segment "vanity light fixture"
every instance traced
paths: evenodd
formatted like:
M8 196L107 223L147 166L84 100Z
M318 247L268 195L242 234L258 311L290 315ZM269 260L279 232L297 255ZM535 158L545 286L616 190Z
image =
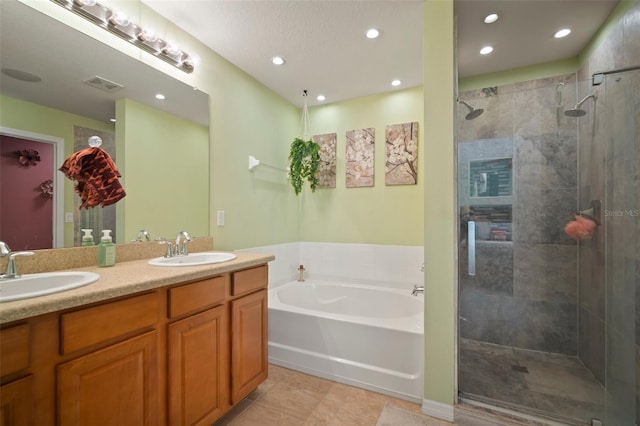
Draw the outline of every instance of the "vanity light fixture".
M566 28L558 30L554 35L554 38L563 38L567 36L571 33L571 30L567 28Z
M482 55L486 55L491 53L494 50L492 46L485 46L480 50L480 54Z
M127 16L120 12L109 8L99 3L95 0L50 0L64 8L77 14L134 45L144 50L187 73L192 73L197 62L196 58L183 51L175 45L157 37L154 31L142 28L131 22Z
M402 84L401 80L397 79L396 79L391 82L392 87L393 86L398 86Z

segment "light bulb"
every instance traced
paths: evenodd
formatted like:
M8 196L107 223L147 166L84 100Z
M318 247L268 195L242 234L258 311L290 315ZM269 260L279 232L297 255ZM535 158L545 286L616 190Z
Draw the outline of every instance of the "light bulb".
M114 25L119 26L125 27L129 25L130 24L130 20L129 19L126 15L121 12L117 11L113 11L111 16L109 18L109 22Z
M380 34L379 30L375 29L376 28L372 28L368 30L367 30L365 34L367 38L372 39L378 38Z
M155 31L151 29L142 29L138 34L137 36L139 40L149 43L153 43L157 41L158 37Z
M494 50L492 46L485 46L480 50L480 54L482 55L486 55L490 53Z

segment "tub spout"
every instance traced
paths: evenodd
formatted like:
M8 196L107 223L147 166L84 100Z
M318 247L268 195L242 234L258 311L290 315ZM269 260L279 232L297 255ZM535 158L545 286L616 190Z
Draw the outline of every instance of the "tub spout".
M413 285L415 286L414 287L411 293L412 296L417 296L418 293L424 293L424 286Z

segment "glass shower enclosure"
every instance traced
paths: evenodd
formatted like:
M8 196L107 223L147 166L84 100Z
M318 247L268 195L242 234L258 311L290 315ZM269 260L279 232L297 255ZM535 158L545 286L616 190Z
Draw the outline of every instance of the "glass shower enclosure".
M501 410L522 412L571 424L633 425L639 423L637 370L640 339L640 131L640 70L627 70L578 81L578 73L459 93L459 99L468 105L459 104L457 131L459 234L459 350L458 387L460 399L471 404L486 404ZM575 220L577 214L594 228L572 238L565 231L565 226ZM482 108L483 113L468 113Z

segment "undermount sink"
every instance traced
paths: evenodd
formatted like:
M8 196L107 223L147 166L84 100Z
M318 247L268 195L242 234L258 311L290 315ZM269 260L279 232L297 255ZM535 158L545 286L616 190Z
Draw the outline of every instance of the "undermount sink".
M29 274L22 275L20 278L0 279L0 302L6 302L41 296L69 290L84 286L96 281L101 277L97 273L77 271L69 272L56 272Z
M236 254L223 252L204 252L200 253L192 253L184 256L164 257L155 258L148 261L149 264L155 266L171 267L190 266L194 266L218 263L226 262L237 258Z

